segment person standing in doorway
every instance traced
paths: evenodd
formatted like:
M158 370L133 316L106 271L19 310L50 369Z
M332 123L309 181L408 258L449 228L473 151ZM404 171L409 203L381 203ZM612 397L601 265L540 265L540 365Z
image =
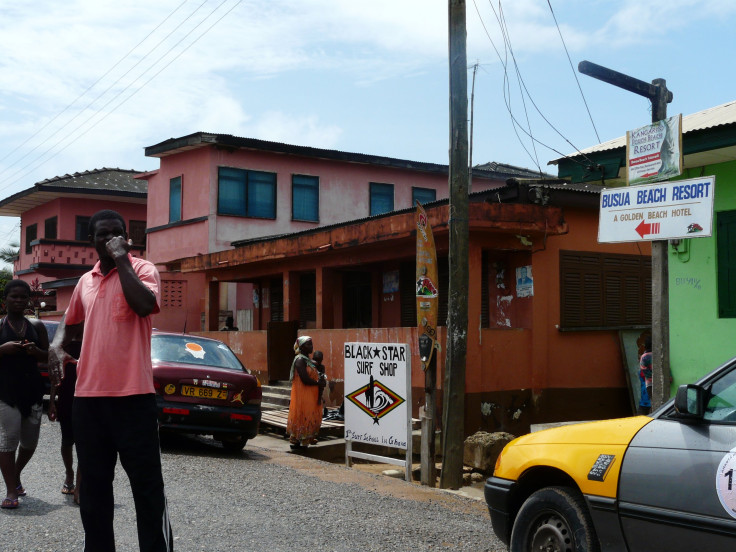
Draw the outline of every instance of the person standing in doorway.
M141 552L169 552L173 550L173 539L164 490L150 350L152 327L151 315L159 312L161 280L153 263L130 256L125 221L119 213L107 209L93 214L89 222L89 237L100 259L93 268L79 279L50 348L49 365L52 384L58 384L62 376L62 367L70 357L63 349L84 329L80 356L77 366L77 379L72 418L79 468L84 475L80 488L80 512L85 533L84 552L115 551L113 481L118 455L130 482L136 510L139 546Z
M238 327L234 325L234 320L232 316L227 316L225 326L220 330L223 331L239 331Z
M644 352L640 358L640 370L639 375L641 387L641 391L640 408L639 413L644 414L648 414L651 410L652 384L652 342L651 335L647 335L645 339L644 348Z

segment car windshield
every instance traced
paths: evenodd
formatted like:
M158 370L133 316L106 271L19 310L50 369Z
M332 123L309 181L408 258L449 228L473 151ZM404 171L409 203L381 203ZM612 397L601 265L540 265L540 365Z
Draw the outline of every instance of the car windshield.
M198 338L193 336L185 335L178 336L174 335L153 335L151 353L153 362L173 362L224 368L243 372L243 366L233 352L222 342Z

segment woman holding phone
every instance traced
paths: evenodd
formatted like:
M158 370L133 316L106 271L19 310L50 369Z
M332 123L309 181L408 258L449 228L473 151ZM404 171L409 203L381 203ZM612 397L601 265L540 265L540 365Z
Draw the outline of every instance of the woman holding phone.
M21 473L35 451L39 436L44 385L37 363L48 359L48 336L44 324L38 319L29 320L24 315L25 309L29 307L31 290L29 284L21 280L11 280L5 285L4 293L7 315L0 320L0 467L7 490L6 497L0 505L2 509L13 509L19 506L18 497L26 496L26 492L21 482Z

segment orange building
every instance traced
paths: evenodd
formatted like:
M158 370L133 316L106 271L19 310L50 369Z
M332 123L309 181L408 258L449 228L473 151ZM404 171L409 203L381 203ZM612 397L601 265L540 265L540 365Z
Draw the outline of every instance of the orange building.
M468 220L470 228L465 432L477 430L523 432L533 423L630 415L631 403L618 331L648 326L651 316L649 249L642 245L596 243L599 196L593 187L558 184L531 185L515 182L501 188L472 194ZM323 351L331 380L333 405L343 397L343 343L354 341L409 343L413 352L412 377L414 416L424 400L424 380L418 357L415 300L415 211L410 209L284 235L233 242L234 249L181 259L180 270L185 274L202 274L206 281L205 328L217 331L221 282L247 282L254 287L254 316L266 330L217 334L219 339L226 339L264 383L288 378L292 344L297 333L312 335L316 348ZM439 264L440 325L444 326L447 310L448 201L440 200L424 205L435 236ZM444 352L438 355L438 389L443 382ZM444 347L446 329L440 326L439 342Z

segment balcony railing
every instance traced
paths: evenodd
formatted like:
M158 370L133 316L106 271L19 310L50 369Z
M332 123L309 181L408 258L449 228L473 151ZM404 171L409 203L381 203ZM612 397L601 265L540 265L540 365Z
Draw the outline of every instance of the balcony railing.
M92 267L98 258L95 248L88 242L69 240L54 240L45 238L31 241L31 254L26 254L24 249L14 263L14 272L37 268L71 268ZM133 245L130 253L135 257L142 257L145 250L145 246Z

